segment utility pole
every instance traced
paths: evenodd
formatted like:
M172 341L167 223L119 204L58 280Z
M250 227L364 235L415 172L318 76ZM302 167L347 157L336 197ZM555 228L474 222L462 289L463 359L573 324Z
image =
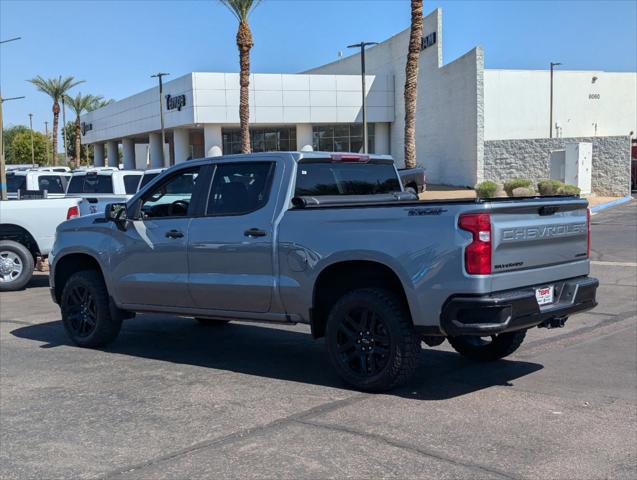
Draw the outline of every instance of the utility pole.
M550 129L550 137L548 138L553 138L553 85L554 67L556 66L563 65L559 62L550 62L550 119L549 123Z
M32 119L33 115L34 114L30 113L28 114L29 118L30 129L31 145L31 154L32 166L35 166L34 144L33 130Z
M63 137L64 153L64 163L67 167L68 165L67 142L66 128L65 103L65 99L63 95L62 98L62 104L63 124L62 133ZM54 165L58 163L54 161ZM54 152L55 156L56 152Z
M165 142L165 132L164 128L163 107L163 86L162 77L166 76L171 74L167 73L160 72L151 76L151 78L158 78L159 88L159 96L160 118L160 124L162 140L161 157L162 155L162 164L167 167L164 156Z
M45 121L45 135L47 140L46 141L46 161L48 165L50 163L49 144L50 139L49 138L48 125L48 121Z
M0 91L0 200L7 200L7 184L6 175L5 152L4 146L3 123L3 103L6 101L21 99L25 98L24 96L7 98L3 98Z
M7 191L6 168L5 162L4 141L3 130L2 107L4 101L26 98L24 96L20 97L16 97L3 99L0 91L0 200L7 200ZM21 37L15 37L6 40L0 41L0 44L2 44L14 41L21 39Z
M365 59L365 47L378 44L378 42L361 42L357 44L350 45L346 48L360 48L361 54L361 68L362 90L362 112L363 134L363 153L368 153L368 141L367 118L366 100Z

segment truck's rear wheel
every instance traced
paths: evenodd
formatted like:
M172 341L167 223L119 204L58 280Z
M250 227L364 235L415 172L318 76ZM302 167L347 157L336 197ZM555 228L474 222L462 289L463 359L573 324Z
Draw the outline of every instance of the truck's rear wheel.
M71 276L64 287L60 303L61 307L63 325L71 340L77 345L83 347L101 347L111 342L118 336L122 322L122 316L115 313L115 309L110 308L107 288L99 272L89 270L77 272Z
M340 376L348 383L359 390L370 391L384 391L405 384L414 374L420 349L420 338L415 332L408 314L397 297L386 290L369 288L352 291L340 298L332 308L327 321L326 338L327 349L331 361Z
M478 361L494 361L505 357L516 351L522 343L526 334L526 330L519 330L521 331L509 332L487 337L467 336L449 337L448 340L451 345L457 352L466 357Z
M32 277L34 268L34 260L30 251L23 245L17 242L9 240L0 240L0 291L12 291L19 290L26 286Z

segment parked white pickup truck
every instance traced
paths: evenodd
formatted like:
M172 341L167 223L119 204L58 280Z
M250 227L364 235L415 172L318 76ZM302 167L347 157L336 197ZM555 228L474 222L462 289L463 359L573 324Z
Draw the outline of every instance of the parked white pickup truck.
M37 257L46 258L51 250L55 237L56 228L64 221L80 215L81 198L49 198L38 200L18 200L0 201L0 291L7 291L18 290L24 287L31 279Z
M19 198L20 195L27 191L47 191L48 198L60 198L64 196L69 182L72 176L70 172L52 170L52 167L45 167L36 169L12 171L7 172L7 193L9 199Z
M70 181L67 191L67 197L79 197L87 199L80 204L81 215L100 213L104 211L105 206L109 203L128 200L137 191L143 172L136 170L120 170L113 167L102 167L90 169L75 171Z

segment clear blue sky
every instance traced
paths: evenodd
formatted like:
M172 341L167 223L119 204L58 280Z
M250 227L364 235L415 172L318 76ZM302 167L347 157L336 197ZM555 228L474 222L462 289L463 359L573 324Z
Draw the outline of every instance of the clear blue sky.
M44 130L44 120L51 121L51 102L25 80L39 74L43 76L72 75L87 82L74 90L119 99L156 85L149 75L158 71L170 72L173 78L192 71L239 71L235 42L236 22L233 16L216 0L182 1L56 1L0 0L0 40L20 35L23 39L0 46L0 83L4 97L26 95L27 99L4 103L5 124L28 124L28 113L34 113L34 128ZM633 71L637 69L637 1L448 1L430 2L425 0L425 13L441 6L443 14L444 62L451 61L477 45L484 46L486 68L545 69L550 61L561 61L566 69ZM409 2L405 0L368 1L312 0L264 0L253 14L251 21L255 42L252 54L252 71L257 72L297 72L337 59L337 52L358 41L381 41L409 26Z

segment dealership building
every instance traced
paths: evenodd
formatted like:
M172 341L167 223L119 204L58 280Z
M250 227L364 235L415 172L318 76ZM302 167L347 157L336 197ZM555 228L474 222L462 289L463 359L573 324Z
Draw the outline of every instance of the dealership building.
M592 143L592 188L597 194L622 195L630 192L630 148L637 129L637 73L555 70L553 84L553 109L550 123L550 71L484 69L484 51L480 45L450 63L443 64L442 10L438 9L426 16L419 71L416 134L418 163L427 168L428 182L469 187L483 180L501 181L515 177L538 179L550 177L551 157L562 154L571 143ZM166 143L162 144L157 86L81 116L84 143L94 145L95 165L122 165L126 168L156 168L194 158L240 152L239 115L239 75L235 73L194 72L164 83L162 100ZM250 118L252 151L301 150L358 151L362 150L360 55L353 55L299 74L252 74L250 81ZM370 152L392 155L402 166L404 117L403 89L409 33L408 29L366 50L366 101Z

